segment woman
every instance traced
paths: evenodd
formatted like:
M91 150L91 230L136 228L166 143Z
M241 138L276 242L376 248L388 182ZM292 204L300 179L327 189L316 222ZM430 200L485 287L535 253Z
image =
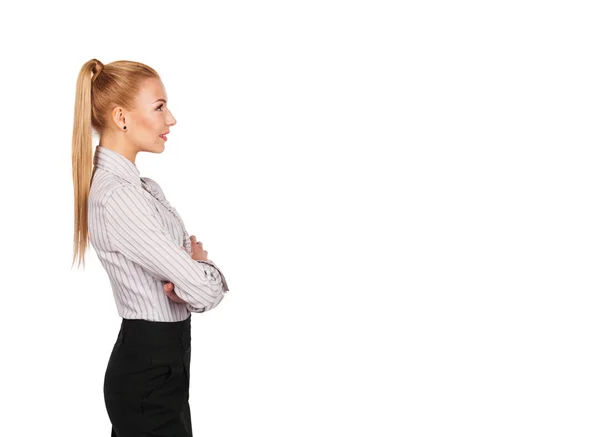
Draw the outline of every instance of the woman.
M216 308L228 290L225 278L193 235L189 236L180 216L167 200L159 184L149 177L141 177L135 161L138 152L162 153L171 127L177 122L167 107L167 94L158 73L147 65L130 61L117 61L104 65L94 58L82 65L77 82L72 151L75 215L73 264L77 256L83 264L88 237L109 277L118 313L122 318L120 330L108 362L104 382L104 398L112 428L111 437L164 436L175 437L192 436L189 398L189 376L191 345L191 312L201 312ZM100 138L92 160L92 129Z

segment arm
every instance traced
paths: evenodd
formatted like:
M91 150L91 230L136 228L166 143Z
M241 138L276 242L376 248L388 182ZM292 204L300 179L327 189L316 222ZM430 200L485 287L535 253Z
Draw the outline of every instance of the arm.
M223 298L223 289L227 288L218 269L209 263L195 261L175 243L156 217L143 189L135 186L125 186L115 190L107 200L103 211L110 244L114 249L149 272L159 280L173 282L180 297L187 302L188 309L193 308L197 313L215 308Z
M223 284L223 288L221 296L218 300L213 306L213 308L217 306L223 298L225 294L229 291L225 277L215 264L210 260L202 261L204 260L196 260L196 262L201 263L206 263L215 267L218 271L220 273ZM187 303L186 306L188 310L192 312L196 312L200 313L205 311L207 309L203 307L201 308L197 308Z
M148 177L141 177L142 181L145 182L150 189L153 190L154 194L159 200L164 205L180 220L181 224L185 232L185 226L180 216L176 210L167 200L161 187L155 180ZM196 261L210 264L218 270L221 276L223 283L223 288L222 292L226 294L228 290L229 291L227 283L223 274L220 270L212 260L206 259L208 260L196 260ZM187 235L187 232L184 233Z

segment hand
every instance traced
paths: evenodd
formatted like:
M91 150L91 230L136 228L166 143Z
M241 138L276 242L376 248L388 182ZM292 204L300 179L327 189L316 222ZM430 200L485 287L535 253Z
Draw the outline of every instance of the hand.
M175 294L174 289L174 284L171 282L167 282L163 287L164 291L171 300L177 303L188 303L185 301Z
M203 249L202 242L198 242L195 235L191 235L190 238L192 250L192 259L197 260L205 261L208 260L207 256L208 252L207 251Z

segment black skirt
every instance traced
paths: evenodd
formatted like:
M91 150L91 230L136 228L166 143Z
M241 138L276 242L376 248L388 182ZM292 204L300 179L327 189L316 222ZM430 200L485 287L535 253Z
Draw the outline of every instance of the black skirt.
M186 320L177 322L160 322L137 319L123 319L120 330L109 360L104 379L104 396L106 408L112 427L111 437L192 437L191 416L189 402L189 375L191 352L191 315Z

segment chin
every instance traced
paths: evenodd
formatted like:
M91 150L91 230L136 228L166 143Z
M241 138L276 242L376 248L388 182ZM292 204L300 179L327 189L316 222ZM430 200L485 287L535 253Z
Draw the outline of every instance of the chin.
M146 148L144 151L151 153L160 153L164 152L165 148L165 146L163 145L153 145L153 146Z

